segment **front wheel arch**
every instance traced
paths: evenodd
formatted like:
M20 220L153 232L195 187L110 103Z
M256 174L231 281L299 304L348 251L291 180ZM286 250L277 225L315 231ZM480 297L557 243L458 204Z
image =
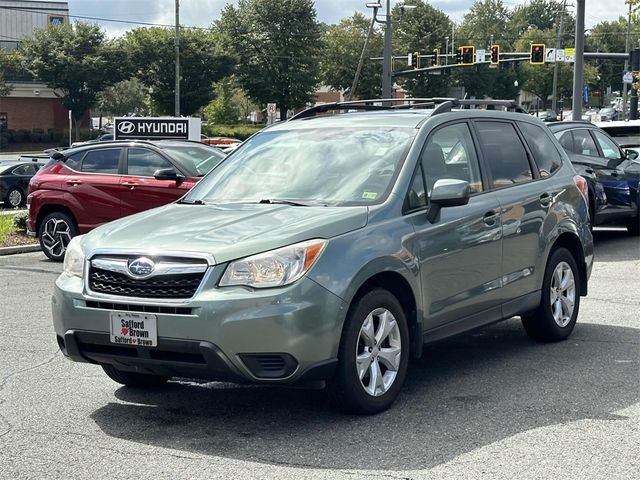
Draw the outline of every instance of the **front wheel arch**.
M586 296L588 291L587 280L587 272L584 252L579 238L573 233L565 232L560 235L555 241L550 249L545 262L545 267L549 259L558 248L565 248L571 253L576 262L580 277L580 296Z

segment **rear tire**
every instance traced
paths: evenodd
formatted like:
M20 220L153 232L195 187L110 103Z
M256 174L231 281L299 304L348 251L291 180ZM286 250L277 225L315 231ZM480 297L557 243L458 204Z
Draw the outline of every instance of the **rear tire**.
M525 331L532 339L543 342L554 342L564 340L570 335L574 328L579 310L581 280L576 262L570 251L564 248L558 248L551 253L546 266L543 283L541 303L537 309L521 316L522 321Z
M148 388L160 386L166 383L170 379L167 377L131 372L127 372L116 369L113 365L102 365L103 370L110 378L116 382L129 387L140 388Z
M17 208L24 204L25 197L23 192L19 188L15 187L8 191L5 200L5 206L12 209Z
M640 206L636 217L628 218L626 223L626 227L628 232L631 236L640 236Z
M47 257L53 261L58 262L63 262L68 244L72 238L78 235L78 229L73 219L65 213L61 212L53 212L44 218L39 229L39 239L41 248Z
M386 290L378 288L367 293L352 304L345 323L339 349L338 364L334 378L328 382L328 390L334 404L340 409L348 412L362 414L374 414L387 409L395 400L399 393L407 373L409 357L409 330L404 312L396 297Z

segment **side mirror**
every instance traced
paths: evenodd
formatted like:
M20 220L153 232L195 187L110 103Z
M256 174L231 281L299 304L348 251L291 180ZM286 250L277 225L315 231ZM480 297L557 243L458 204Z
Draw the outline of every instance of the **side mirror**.
M440 209L444 207L462 206L468 204L470 195L470 187L469 182L456 179L439 179L435 183L429 199L430 205L427 214L427 218L431 223L435 223L439 217Z
M638 159L639 155L637 151L628 149L626 149L625 152L626 159L630 160L634 160Z
M154 178L157 180L164 180L175 181L179 183L186 179L185 177L178 173L172 168L168 168L164 169L159 169L154 172Z

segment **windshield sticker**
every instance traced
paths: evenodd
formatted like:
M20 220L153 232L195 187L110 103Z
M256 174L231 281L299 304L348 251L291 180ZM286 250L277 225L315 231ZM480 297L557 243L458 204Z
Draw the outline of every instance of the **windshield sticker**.
M365 191L364 193L363 191L362 198L365 199L372 200L376 199L378 194L375 192L371 192Z

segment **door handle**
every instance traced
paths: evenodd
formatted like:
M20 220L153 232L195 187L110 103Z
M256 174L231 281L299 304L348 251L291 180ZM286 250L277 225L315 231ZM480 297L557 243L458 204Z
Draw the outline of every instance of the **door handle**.
M66 181L67 184L73 186L79 185L82 184L82 181L74 179L73 179Z
M539 199L542 206L546 206L550 205L553 199L552 195L548 194L550 193L544 192L546 193L541 194Z
M136 185L138 185L137 183L129 182L122 182L121 185L131 190L135 188Z
M493 210L488 212L483 216L483 221L486 225L490 226L494 226L500 214L497 211Z

